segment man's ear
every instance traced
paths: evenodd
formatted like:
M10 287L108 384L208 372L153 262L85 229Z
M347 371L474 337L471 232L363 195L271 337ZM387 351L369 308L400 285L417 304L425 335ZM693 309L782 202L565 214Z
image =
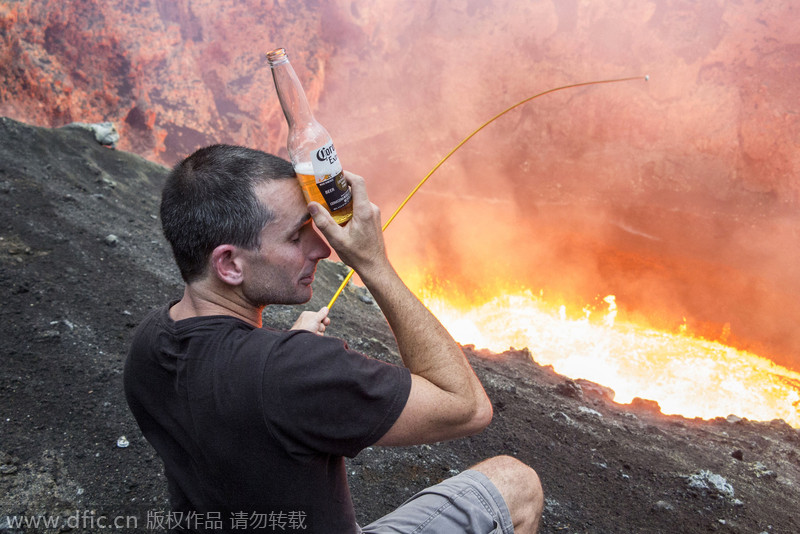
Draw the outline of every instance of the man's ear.
M216 277L227 284L235 286L241 284L243 280L243 269L242 260L239 249L232 245L224 244L218 246L212 251L210 259L212 272Z

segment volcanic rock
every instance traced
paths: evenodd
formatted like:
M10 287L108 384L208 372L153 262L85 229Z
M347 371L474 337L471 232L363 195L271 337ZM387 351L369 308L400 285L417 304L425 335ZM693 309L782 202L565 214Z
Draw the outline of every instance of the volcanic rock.
M555 392L561 395L575 399L579 399L579 400L583 398L583 391L581 385L575 381L570 379L568 379L554 387Z

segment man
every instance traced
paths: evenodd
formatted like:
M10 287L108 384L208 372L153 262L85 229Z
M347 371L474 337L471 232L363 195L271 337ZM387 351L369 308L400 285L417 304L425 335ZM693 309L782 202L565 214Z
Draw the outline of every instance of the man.
M459 347L443 327L405 286L386 258L378 208L369 202L363 178L345 173L353 194L353 218L341 228L318 203L306 204L290 163L271 155L240 147L215 145L197 151L174 168L165 185L160 206L163 229L186 285L182 299L151 313L137 329L124 371L127 401L144 434L164 461L171 502L170 526L179 531L269 531L279 527L331 534L358 532L342 457L352 457L368 445L411 445L463 437L483 430L492 418L491 403ZM362 529L366 533L403 532L535 532L541 514L543 493L536 472L514 459L506 456L489 459L417 496L389 515ZM316 264L331 253L316 226L342 259L357 272L378 303L394 333L404 366L391 365L351 351L341 340L321 336L329 322L326 309L303 313L289 332L262 327L262 310L268 304L299 304L310 300Z

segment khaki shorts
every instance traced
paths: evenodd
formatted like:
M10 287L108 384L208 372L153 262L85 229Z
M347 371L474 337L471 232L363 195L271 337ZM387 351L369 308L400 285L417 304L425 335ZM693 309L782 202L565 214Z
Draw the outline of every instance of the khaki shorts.
M393 512L362 528L362 534L452 534L456 533L513 534L514 529L506 503L493 483L482 473L472 470L467 470L436 485L419 492Z

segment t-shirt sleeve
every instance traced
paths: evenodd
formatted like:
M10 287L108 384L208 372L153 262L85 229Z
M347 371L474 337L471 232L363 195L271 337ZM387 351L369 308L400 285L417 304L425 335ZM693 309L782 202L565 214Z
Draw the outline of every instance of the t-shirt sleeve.
M292 454L325 453L352 457L381 438L397 420L407 401L411 386L411 377L408 369L371 358L349 349L343 341L302 331L292 331L276 344L265 364L262 386L263 412L268 429Z

